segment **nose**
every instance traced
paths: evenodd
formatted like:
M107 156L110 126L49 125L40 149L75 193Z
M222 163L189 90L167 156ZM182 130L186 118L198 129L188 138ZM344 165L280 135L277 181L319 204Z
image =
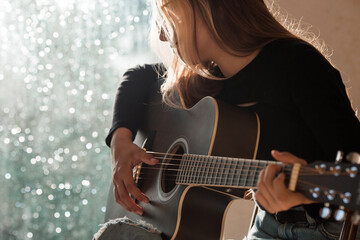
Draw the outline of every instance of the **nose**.
M166 36L165 32L161 26L161 28L159 32L159 40L165 42L169 41L168 40Z

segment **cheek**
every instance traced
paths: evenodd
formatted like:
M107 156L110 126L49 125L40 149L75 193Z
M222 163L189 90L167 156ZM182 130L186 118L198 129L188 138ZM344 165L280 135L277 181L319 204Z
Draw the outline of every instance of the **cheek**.
M174 54L178 56L179 57L181 61L185 63L182 52L179 47L179 40L176 33L177 32L173 32L173 34L172 41L169 41L171 49L173 50ZM189 46L183 46L185 49Z
M180 50L178 46L178 45L177 41L174 47L173 46L174 53L178 55L178 56L182 62L185 62Z
M203 22L202 19L198 18L196 20L196 46L199 57L201 61L201 63L205 63L214 60L211 57L212 48L211 43L211 39L210 34L207 28Z
M210 53L211 51L210 46L208 43L208 39L207 34L203 31L197 31L196 38L196 44L197 52L202 63L205 63L212 60L211 58L210 60Z

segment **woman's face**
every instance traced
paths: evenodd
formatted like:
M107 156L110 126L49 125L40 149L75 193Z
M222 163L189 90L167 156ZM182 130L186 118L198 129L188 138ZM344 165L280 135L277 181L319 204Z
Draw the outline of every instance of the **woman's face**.
M179 45L181 45L182 49L194 52L194 46L187 46L186 44L194 45L192 41L182 41L177 37L176 32L177 32L184 37L182 38L195 39L195 47L197 54L200 59L199 63L205 64L212 60L211 55L214 41L213 41L208 29L202 18L200 13L197 7L195 7L195 30L190 26L182 26L180 25L185 24L189 21L182 21L180 14L173 13L172 20L176 19L179 24L177 24L178 28L175 32L174 26L169 24L163 24L166 22L163 20L159 20L157 23L158 28L159 40L162 41L169 42L170 46L179 56L183 61L181 50L179 50ZM188 17L187 15L182 17Z
M214 41L213 41L210 33L198 9L199 8L195 8L195 20L196 24L195 28L196 40L196 47L198 55L202 64L204 65L210 61L212 61L212 55L214 47Z
M158 20L160 19L156 20L156 24L158 31L159 36L159 40L164 42L168 42L172 48L175 46L177 41L176 38L174 30L170 27L167 27L165 31L165 29L164 25L167 25L163 23L160 23L160 21L165 21L163 20Z

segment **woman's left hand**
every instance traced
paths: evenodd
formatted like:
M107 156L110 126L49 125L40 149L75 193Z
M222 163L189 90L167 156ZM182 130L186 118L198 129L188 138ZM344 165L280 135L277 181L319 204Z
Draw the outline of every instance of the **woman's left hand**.
M255 194L255 198L258 203L270 213L274 213L287 210L295 206L302 204L308 204L313 202L300 193L291 191L285 186L285 173L279 173L281 170L281 166L275 164L271 164L261 171L259 178L258 184L258 188ZM273 157L277 160L287 164L299 163L302 164L307 164L305 160L299 158L287 152L280 152L273 150L271 153Z

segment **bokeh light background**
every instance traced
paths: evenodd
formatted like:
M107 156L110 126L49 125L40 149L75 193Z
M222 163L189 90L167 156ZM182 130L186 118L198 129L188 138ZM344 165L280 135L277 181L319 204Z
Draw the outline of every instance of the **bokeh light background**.
M152 58L148 44L150 13L149 2L144 0L0 0L0 239L91 239L103 221L106 208L106 200L111 178L110 152L104 141L111 122L114 97L121 74L128 68Z

